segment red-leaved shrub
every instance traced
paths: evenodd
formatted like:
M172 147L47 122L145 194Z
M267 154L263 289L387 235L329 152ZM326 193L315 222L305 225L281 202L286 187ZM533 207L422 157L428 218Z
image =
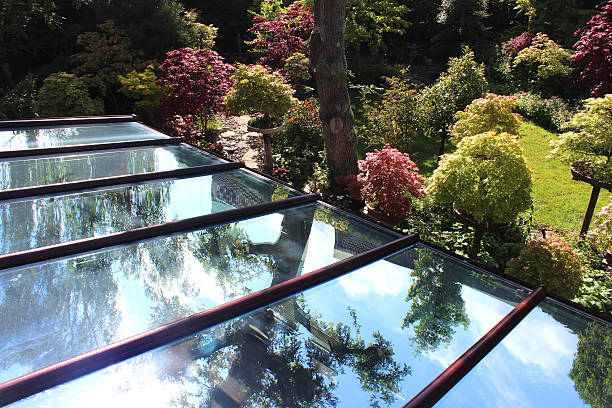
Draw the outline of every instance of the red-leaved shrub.
M381 150L376 150L372 153L366 153L366 159L359 161L360 175L349 177L347 189L353 198L363 199L373 208L391 217L398 218L406 218L410 213L413 197L421 198L425 193L425 179L419 173L416 164L410 159L409 155L392 148L388 144Z

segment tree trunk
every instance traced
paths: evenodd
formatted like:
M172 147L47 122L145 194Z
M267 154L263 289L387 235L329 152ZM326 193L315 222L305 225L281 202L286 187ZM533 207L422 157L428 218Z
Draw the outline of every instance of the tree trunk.
M344 40L345 0L314 0L314 27L310 41L310 66L314 74L317 88L320 106L320 114L327 157L330 173L330 185L333 193L340 194L344 192L344 178L348 175L357 173L357 137L354 130L354 118L351 108L348 90L347 65L346 61Z

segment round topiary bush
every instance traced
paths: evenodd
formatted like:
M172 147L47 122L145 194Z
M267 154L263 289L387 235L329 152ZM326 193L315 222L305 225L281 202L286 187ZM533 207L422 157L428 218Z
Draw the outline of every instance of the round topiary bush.
M234 114L262 114L268 127L273 127L273 120L279 120L292 106L297 101L293 97L293 90L283 76L271 72L266 68L260 65L239 65L232 76L234 83L233 87L224 99L229 110Z
M531 176L520 146L513 135L504 133L488 132L462 139L454 153L443 156L439 166L434 172L430 180L428 191L439 204L453 204L456 209L484 226L507 223L514 220L520 212L527 210L531 205Z
M532 240L523 248L519 256L510 261L506 269L506 273L535 285L542 284L551 292L569 299L574 298L581 286L584 269L578 255L564 239L554 234L549 234L546 239Z

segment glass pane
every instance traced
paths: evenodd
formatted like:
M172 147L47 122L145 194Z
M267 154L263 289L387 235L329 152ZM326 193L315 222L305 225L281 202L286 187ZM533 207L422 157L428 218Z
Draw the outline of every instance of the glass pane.
M0 253L5 254L40 247L152 225L276 200L298 194L240 168L233 171L191 178L158 180L136 185L126 185L66 195L44 197L5 202L0 202Z
M604 408L612 406L612 327L566 308L555 302L547 299L535 309L484 359L435 406L444 407L475 407L490 406L529 407L583 407Z
M128 407L134 401L166 407L219 406L263 407L334 406L338 407L401 406L459 356L498 321L485 314L490 310L508 311L527 294L490 276L479 273L434 252L417 246L300 294L200 333L173 344L142 355L23 401L15 406L60 405L64 407L81 406L87 401Z
M5 190L35 186L135 174L178 169L179 168L200 166L223 162L221 159L186 145L180 146L148 147L120 150L113 150L88 153L80 153L58 156L41 157L22 160L0 160L0 190Z
M90 144L126 141L145 139L163 139L169 137L135 122L127 122L124 123L80 125L67 127L63 126L40 128L26 128L11 130L0 130L0 151L9 151L83 144Z
M299 208L188 233L165 237L52 262L0 271L0 382L14 377L179 319L310 271L323 261L331 262L393 240L395 236L318 204L312 204Z

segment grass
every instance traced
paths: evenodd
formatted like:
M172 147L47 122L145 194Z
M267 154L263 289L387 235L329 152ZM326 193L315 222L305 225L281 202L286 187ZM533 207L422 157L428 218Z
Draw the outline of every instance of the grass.
M520 142L524 150L527 163L532 171L533 187L533 196L535 208L534 216L537 223L566 231L579 231L582 223L592 190L591 186L583 182L573 181L567 164L555 158L548 158L550 147L549 143L556 135L530 122L526 121L521 124L520 132L522 136ZM611 201L608 191L601 190L596 208L596 212Z

